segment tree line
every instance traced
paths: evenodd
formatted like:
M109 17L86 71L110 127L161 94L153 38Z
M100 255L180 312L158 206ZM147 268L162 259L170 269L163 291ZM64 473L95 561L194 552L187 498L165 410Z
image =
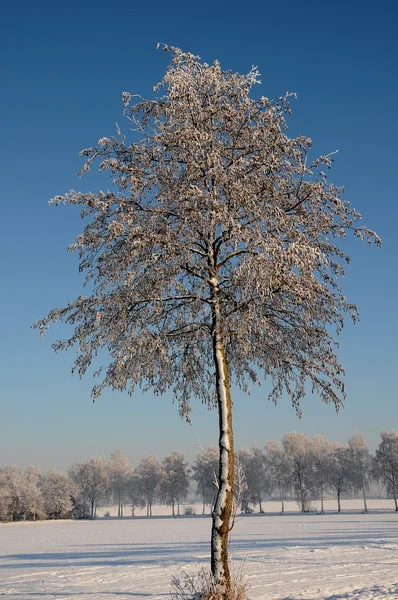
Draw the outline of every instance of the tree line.
M194 481L196 497L201 499L203 514L208 506L213 507L218 489L218 447L212 446L200 451L190 468L181 452L174 451L160 462L155 456L144 457L135 469L120 450L115 450L108 462L101 456L72 464L67 473L52 469L42 476L38 467L30 466L25 470L16 465L5 466L0 471L0 521L77 518L94 518L99 507L111 503L117 505L118 516L123 518L127 505L133 517L137 508L146 508L146 516L152 516L153 503L158 502L170 506L172 515L179 515L190 489L190 483ZM354 434L346 445L330 442L324 436L316 435L312 440L304 433L287 432L279 443L272 440L263 447L242 448L236 454L235 498L239 505L236 510L248 513L257 508L262 513L265 499L279 498L283 514L286 499L295 497L302 512L310 511L314 500L320 501L320 511L324 512L324 498L331 495L336 499L338 512L341 512L341 497L354 494L361 495L367 512L367 494L372 482L380 481L398 512L398 431L390 430L381 432L381 442L372 456L361 433Z

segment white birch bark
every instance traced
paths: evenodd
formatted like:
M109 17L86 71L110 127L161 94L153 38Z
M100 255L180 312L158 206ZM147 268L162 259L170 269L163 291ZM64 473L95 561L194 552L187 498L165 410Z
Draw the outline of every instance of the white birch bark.
M232 404L228 368L225 347L222 337L221 317L218 296L219 292L218 281L213 277L212 284L212 295L214 300L213 311L213 344L217 389L217 399L219 418L219 488L212 516L211 555L211 568L214 579L220 585L224 587L227 593L230 588L230 575L228 561L228 540L233 509L234 471L234 452L232 422Z

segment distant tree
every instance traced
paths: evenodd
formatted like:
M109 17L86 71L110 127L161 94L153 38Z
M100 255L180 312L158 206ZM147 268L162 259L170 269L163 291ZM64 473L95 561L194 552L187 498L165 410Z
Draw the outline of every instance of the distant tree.
M272 487L278 491L281 502L281 513L284 513L285 509L284 502L288 492L292 486L293 478L293 461L291 456L275 441L271 441L265 445L265 468L267 473L267 477L270 481Z
M80 205L89 221L71 249L80 252L80 266L93 286L91 293L49 313L38 325L43 333L49 323L60 320L74 326L70 338L55 343L56 350L78 347L74 370L83 375L101 348L108 348L110 360L101 383L93 388L94 399L105 387L132 392L138 384L159 394L172 387L182 416L189 418L190 400L194 397L219 410L219 489L212 516L211 571L224 597L229 592L228 542L233 508L234 482L234 451L231 386L233 379L246 390L249 382L257 383L265 375L272 383L270 399L277 402L285 390L297 411L308 381L323 400L339 406L344 396L343 371L336 354L334 332L339 333L346 315L357 318L357 307L347 302L336 280L343 275L346 255L336 242L350 231L361 239L378 240L374 233L357 225L361 215L341 199L341 190L328 183L325 171L332 163L330 155L309 161L310 138L288 138L285 114L290 114L287 96L274 101L249 96L254 85L260 82L257 68L244 75L222 70L218 61L211 65L174 47L165 47L173 59L161 83L155 89L160 95L148 101L124 92L123 99L135 132L132 142L123 136L99 139L98 145L81 152L86 159L83 172L98 158L100 171L109 170L116 191L93 193L71 192L53 201Z
M147 510L147 516L152 516L152 508L160 482L162 474L162 468L161 464L155 456L149 456L142 459L135 470L135 474L139 496L145 499Z
M362 493L364 505L364 512L367 513L368 511L366 496L366 491L369 486L373 463L372 457L368 451L364 437L359 433L355 433L353 437L348 442L348 455L350 470L350 478L353 489Z
M235 466L238 466L241 470L243 474L244 479L244 483L240 492L240 496L241 504L240 508L242 512L250 512L251 510L249 506L250 502L250 494L247 483L246 478L246 474L249 470L250 456L250 452L248 448L242 448L237 451L235 459ZM237 478L235 472L235 483Z
M123 507L126 494L128 479L131 469L131 467L127 458L119 449L116 449L114 453L112 453L108 466L109 485L109 489L115 500L118 506L118 517L123 517Z
M312 443L312 457L313 479L313 487L319 494L321 506L321 513L324 513L324 494L329 482L329 475L331 467L332 453L333 446L326 440L324 436L316 435Z
M180 502L185 499L188 493L189 487L189 474L188 463L185 462L183 453L174 450L170 455L164 458L162 462L162 473L159 488L160 494L167 504L172 505L172 515L175 516L175 503L177 503L177 514L180 515Z
M17 520L23 517L24 508L23 505L23 497L25 481L24 478L24 470L18 465L6 465L1 472L1 485L3 488L3 496L6 509L6 519L12 521Z
M243 468L246 486L245 495L252 504L259 504L259 512L263 512L262 503L265 493L270 492L270 483L265 468L265 456L263 450L257 446L253 445L249 450L244 449L238 452L240 462Z
M395 430L387 430L381 432L381 441L376 451L375 461L376 465L375 472L379 478L383 478L387 485L387 490L394 500L395 506L395 510L398 511L398 432Z
M39 468L31 465L26 470L24 474L24 479L21 503L24 519L30 519L34 521L38 518L44 518L46 515L44 500L40 486L41 477Z
M348 492L352 486L350 456L348 446L343 446L337 443L333 443L331 446L331 459L329 465L328 479L332 487L336 492L337 500L338 512L341 513L341 495Z
M308 509L309 496L314 487L314 483L312 463L312 445L310 440L307 435L303 433L290 432L285 434L282 440L282 445L292 465L292 483L296 493L297 500L302 512L306 512Z
M146 505L146 501L140 489L139 480L139 476L131 469L127 479L127 483L126 492L127 496L131 509L131 513L134 518L135 515L135 508L144 508Z
M10 520L11 506L11 496L6 475L3 473L3 469L0 469L0 521L5 521Z
M73 513L75 505L74 501L78 494L78 487L67 474L61 472L56 469L50 469L42 480L42 492L45 506L45 510L49 518L54 519L61 519L70 518Z
M69 475L79 488L83 500L89 504L91 518L95 517L97 508L100 502L103 498L107 490L108 484L108 471L106 462L104 458L100 457L98 458L91 458L83 462L73 464L69 470Z
M213 507L217 494L219 482L218 477L219 451L216 446L209 446L206 450L202 450L197 456L192 467L192 478L197 484L197 493L202 499L202 513L205 514L205 508L208 503Z

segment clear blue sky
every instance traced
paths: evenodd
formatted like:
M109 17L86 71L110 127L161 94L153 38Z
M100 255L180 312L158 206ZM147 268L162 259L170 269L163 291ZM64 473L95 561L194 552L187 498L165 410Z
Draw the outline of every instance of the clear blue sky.
M346 188L345 196L364 215L364 222L382 236L382 250L358 243L348 243L353 259L343 286L347 297L360 307L361 321L355 328L348 324L341 338L341 359L346 368L347 403L338 418L332 406L324 406L318 398L308 397L303 404L304 419L300 424L286 397L276 408L266 400L268 386L254 390L250 398L235 390L236 446L266 443L290 430L324 434L332 440L345 442L355 429L362 431L373 449L383 428L398 428L397 361L397 159L398 51L396 27L398 11L395 1L278 2L129 2L23 2L3 4L0 18L1 92L1 188L2 196L0 350L0 464L39 464L43 470L53 466L64 469L73 461L112 452L118 446L136 464L141 457L152 452L161 458L176 447L191 459L199 448L197 435L204 446L217 443L217 416L195 403L192 427L181 421L171 399L107 392L95 405L90 401L91 378L82 381L69 375L74 354L53 355L49 344L62 330L53 328L42 343L30 323L81 292L82 277L78 274L76 258L65 251L82 227L77 212L69 207L48 207L47 200L72 188L82 190L108 188L108 179L93 175L80 180L78 151L115 132L114 121L123 124L121 94L125 90L149 96L164 72L169 56L155 49L158 40L200 55L207 63L219 58L223 67L246 73L254 63L261 70L262 86L253 91L273 98L291 90L298 94L290 121L291 135L306 134L314 139L314 155L340 149L330 179Z

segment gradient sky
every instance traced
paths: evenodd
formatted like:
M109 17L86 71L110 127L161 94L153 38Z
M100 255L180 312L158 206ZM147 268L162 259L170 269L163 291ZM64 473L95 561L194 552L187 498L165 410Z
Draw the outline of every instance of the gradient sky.
M107 391L94 405L90 399L91 377L81 381L70 374L73 352L56 356L49 347L62 328L53 328L43 342L29 326L55 306L61 306L81 293L82 277L77 271L77 258L65 251L82 227L77 211L69 207L48 207L47 200L72 188L93 191L110 186L108 178L94 175L80 179L75 175L81 167L78 151L115 132L115 121L127 128L122 116L121 92L128 91L151 97L153 85L162 78L170 56L155 49L158 41L198 54L208 63L218 58L224 68L247 73L254 63L261 72L262 85L255 88L254 93L274 98L292 90L298 94L289 123L291 135L306 134L314 140L314 156L340 149L329 179L345 188L345 196L363 215L365 224L382 236L383 249L371 248L357 241L346 244L353 259L342 286L348 299L358 304L362 320L355 328L348 323L341 338L340 357L346 369L347 404L337 417L333 407L310 395L303 403L303 421L299 422L286 396L276 408L266 400L268 386L254 390L250 398L234 390L236 446L240 447L276 439L291 430L325 434L330 440L345 442L358 429L375 449L381 429L398 428L397 362L397 151L398 51L396 27L398 11L395 1L275 2L155 2L148 3L73 2L32 2L3 3L0 20L1 92L1 186L2 196L0 348L0 464L39 464L44 471L53 466L65 470L73 461L110 453L118 446L134 463L151 452L161 458L174 449L182 450L190 461L200 446L217 443L217 415L195 402L192 426L181 421L170 397L135 396Z

